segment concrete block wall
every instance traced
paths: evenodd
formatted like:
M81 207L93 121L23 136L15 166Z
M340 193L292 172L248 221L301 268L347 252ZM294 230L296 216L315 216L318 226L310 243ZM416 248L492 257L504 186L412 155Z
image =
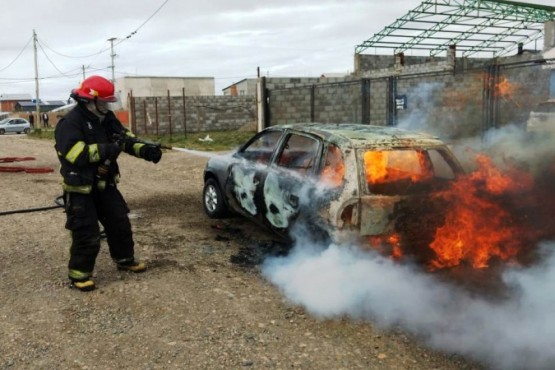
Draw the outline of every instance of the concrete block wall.
M279 99L272 99L270 105L270 125L292 122L310 122L313 115L314 121L329 122L358 122L382 125L393 123L405 128L430 132L446 139L453 139L479 136L492 127L500 127L511 124L524 126L530 111L539 103L549 98L550 69L543 65L529 62L542 56L524 52L525 54L497 59L456 58L454 64L445 58L405 58L405 66L394 65L396 59L392 56L370 56L368 65L378 69L367 71L358 70L355 75L346 77L334 84L308 81L314 91L314 112L310 113L305 104L310 104L310 89L306 86L300 87L304 81L289 81L294 87L273 91L272 85L267 86L271 95L279 94ZM408 105L406 109L396 110L392 105L392 84L396 86L396 94L406 96ZM369 102L363 102L361 93L364 82L362 76L369 81ZM490 88L488 83L493 76L498 83ZM427 60L428 63L410 64ZM366 60L359 55L361 64Z
M357 77L376 78L387 76L394 74L404 74L419 73L437 71L452 69L451 63L446 57L416 56L404 56L404 66L396 65L396 60L394 55L389 56L379 55L355 54L355 69L352 75ZM467 69L480 68L491 62L491 59L481 58L476 58L460 57L455 59L456 68L460 70Z
M270 92L270 120L272 125L303 122L311 122L311 88L310 85L292 89L279 89Z
M358 77L377 77L373 75L370 76L369 72L384 70L390 70L395 67L396 61L395 55L379 55L359 54L355 54L355 69L353 75ZM414 56L410 56L404 55L404 63L405 67L421 65L428 65L447 61L445 57Z
M384 79L379 80L371 80L370 84L369 111L369 123L372 125L376 125L383 126L387 125L388 99L388 81Z
M497 92L498 96L498 107L496 121L497 126L502 126L510 124L524 127L530 111L534 110L538 103L548 100L549 96L549 86L551 70L546 68L541 64L523 68L500 68L499 73L499 80Z
M342 79L337 83L328 83L316 84L309 81L303 81L286 88L270 90L270 125L293 123L312 122L334 123L341 122L360 122L362 114L361 109L361 90L360 81L349 82ZM281 85L288 86L291 82ZM312 113L312 104L315 108Z
M170 97L165 96L161 97L135 97L131 107L131 127L134 132L140 134L154 134L163 135L174 134L209 131L227 131L236 130L244 126L255 122L257 118L256 107L256 98L252 96L200 96Z
M417 131L423 131L435 134L445 139L451 139L476 136L481 133L483 122L482 114L483 110L483 74L478 72L457 75L449 74L400 78L397 82L397 95L405 95L407 99L407 110L397 110L397 126Z
M341 122L348 123L360 123L362 118L362 96L360 83L358 81L355 83L329 84L325 84L321 86L315 86L314 91L314 122L335 123Z

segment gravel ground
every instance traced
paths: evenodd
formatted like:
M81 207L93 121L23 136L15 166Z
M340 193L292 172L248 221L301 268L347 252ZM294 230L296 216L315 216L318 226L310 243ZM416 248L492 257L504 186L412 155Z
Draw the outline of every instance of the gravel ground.
M201 205L202 173L206 158L178 152L167 152L157 165L123 155L119 158L122 175L121 190L129 204L138 255L149 263L149 272L137 275L117 271L108 255L106 245L102 246L95 272L98 289L87 294L69 288L66 280L69 234L64 227L65 215L60 209L2 216L2 239L0 243L0 369L349 369L482 369L477 365L456 355L439 353L425 347L421 341L397 330L381 330L371 323L343 318L322 320L311 316L301 307L288 302L273 285L264 279L257 266L233 263L241 251L257 245L272 245L272 236L240 218L217 221L207 219ZM16 165L53 167L56 171L47 174L15 173L0 173L1 194L0 211L24 209L54 205L54 199L61 194L58 164L52 141L30 139L23 135L0 135L0 157L36 157L34 161L20 162Z

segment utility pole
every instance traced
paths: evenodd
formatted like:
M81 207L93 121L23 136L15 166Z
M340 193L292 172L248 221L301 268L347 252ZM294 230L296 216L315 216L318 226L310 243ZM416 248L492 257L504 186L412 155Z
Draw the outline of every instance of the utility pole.
M114 59L116 56L115 52L114 51L114 47L113 43L117 39L113 37L107 40L110 41L111 45L111 63L112 79L112 83L115 84L115 80L114 63Z
M40 104L39 89L38 70L37 47L37 36L35 31L33 28L33 41L34 55L35 77L35 83L36 105L36 114L35 125L40 125Z
M82 65L82 67L83 81L85 78L85 65Z

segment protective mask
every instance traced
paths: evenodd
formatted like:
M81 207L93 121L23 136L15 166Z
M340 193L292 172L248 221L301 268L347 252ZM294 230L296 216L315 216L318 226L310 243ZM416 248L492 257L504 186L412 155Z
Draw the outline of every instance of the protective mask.
M87 109L98 117L102 119L108 112L107 103L99 101L88 101L86 105Z

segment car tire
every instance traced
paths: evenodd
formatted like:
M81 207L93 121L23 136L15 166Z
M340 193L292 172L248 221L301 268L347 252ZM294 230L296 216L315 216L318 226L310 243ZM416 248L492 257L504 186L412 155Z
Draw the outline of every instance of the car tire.
M205 212L210 218L217 219L224 218L228 215L228 210L220 187L217 181L213 178L208 178L205 183L203 191L203 204Z
M30 132L30 130L31 129L28 128L24 129L24 133L27 134L31 133Z
M5 133L5 129L0 129L0 135L6 134Z

